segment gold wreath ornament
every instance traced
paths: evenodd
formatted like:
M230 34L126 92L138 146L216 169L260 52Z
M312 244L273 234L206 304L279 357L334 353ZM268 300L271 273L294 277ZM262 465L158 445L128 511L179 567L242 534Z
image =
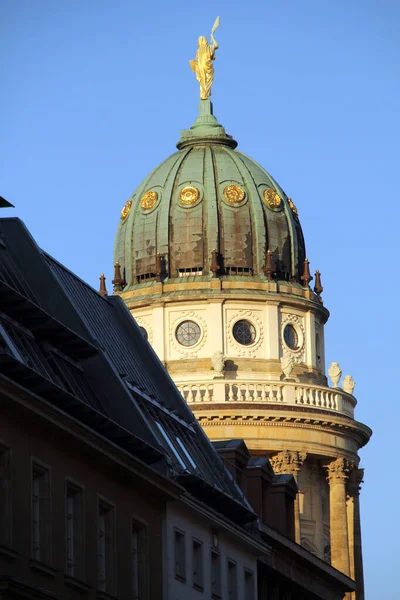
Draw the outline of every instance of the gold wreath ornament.
M188 206L193 204L196 203L200 196L200 192L199 191L196 187L192 186L187 186L181 190L179 194L179 198L181 203L184 205Z
M238 186L231 184L224 188L223 193L223 194L225 198L228 202L233 204L237 204L243 201L245 194L243 190Z
M147 191L141 199L140 202L141 209L142 208L146 210L149 210L153 208L157 202L158 198L158 196L157 192L153 191Z
M291 198L288 198L288 203L291 210L295 217L298 217L298 211L296 207Z
M131 209L132 204L132 200L128 200L125 204L121 211L121 217L124 221L126 219Z
M263 194L265 202L272 208L277 208L281 205L281 200L280 196L276 193L276 191L271 188L269 188L265 190Z

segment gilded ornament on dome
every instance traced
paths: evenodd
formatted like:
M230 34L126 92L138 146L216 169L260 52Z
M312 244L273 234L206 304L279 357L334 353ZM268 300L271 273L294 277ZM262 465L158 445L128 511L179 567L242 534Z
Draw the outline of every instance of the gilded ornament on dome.
M272 208L277 208L281 205L281 200L280 196L276 193L276 191L271 188L267 188L269 189L264 190L263 196L266 203Z
M224 188L223 193L224 196L227 201L232 204L237 204L243 201L245 194L243 190L238 186L231 184Z
M149 210L153 208L157 202L158 198L158 196L157 192L153 191L147 191L141 199L140 202L141 209L142 208L146 210Z
M132 204L132 200L128 200L125 204L121 211L121 217L124 221L126 219L131 209Z
M192 186L187 186L181 190L179 194L179 198L181 203L184 205L188 206L193 204L196 203L200 196L200 192L199 191L196 187Z
M298 215L298 211L296 207L291 198L288 198L288 203L291 210L295 217L299 216Z

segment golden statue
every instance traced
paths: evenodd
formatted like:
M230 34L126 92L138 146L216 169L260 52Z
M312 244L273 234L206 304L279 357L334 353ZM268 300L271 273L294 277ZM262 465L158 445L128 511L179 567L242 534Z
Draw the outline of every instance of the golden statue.
M209 45L205 36L200 36L198 40L198 47L195 60L191 60L190 63L191 69L195 72L197 81L200 83L200 96L201 100L207 100L211 94L211 88L214 78L214 70L212 61L215 60L215 52L218 48L218 44L215 39L213 34L219 25L219 17L217 17L211 32L211 43Z

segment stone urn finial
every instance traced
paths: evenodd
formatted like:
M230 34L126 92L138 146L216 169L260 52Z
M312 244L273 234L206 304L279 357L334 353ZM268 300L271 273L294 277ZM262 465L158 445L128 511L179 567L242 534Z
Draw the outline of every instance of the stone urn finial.
M345 375L342 382L342 387L345 392L352 395L355 387L356 382L353 379L351 375Z
M333 385L333 387L338 387L338 384L340 380L342 374L342 370L337 362L332 362L329 368L328 373Z
M218 375L222 375L225 365L225 361L226 359L222 351L219 350L215 352L211 358L211 364L212 368L215 372Z
M293 358L290 354L286 353L280 358L282 372L284 373L285 379L289 378L293 370L294 366L294 360Z

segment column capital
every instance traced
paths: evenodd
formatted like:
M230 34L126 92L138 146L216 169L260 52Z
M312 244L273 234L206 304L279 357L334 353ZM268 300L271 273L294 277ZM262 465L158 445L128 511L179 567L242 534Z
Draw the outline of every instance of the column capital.
M270 461L273 468L275 474L290 474L296 477L301 469L304 462L307 456L307 452L303 452L284 450L272 457L270 457Z
M327 472L327 479L329 484L341 482L345 483L348 480L349 474L352 469L354 465L344 457L339 457L326 465Z
M360 494L361 486L363 482L364 470L357 467L355 467L351 470L347 484L347 491L349 496L353 497Z

